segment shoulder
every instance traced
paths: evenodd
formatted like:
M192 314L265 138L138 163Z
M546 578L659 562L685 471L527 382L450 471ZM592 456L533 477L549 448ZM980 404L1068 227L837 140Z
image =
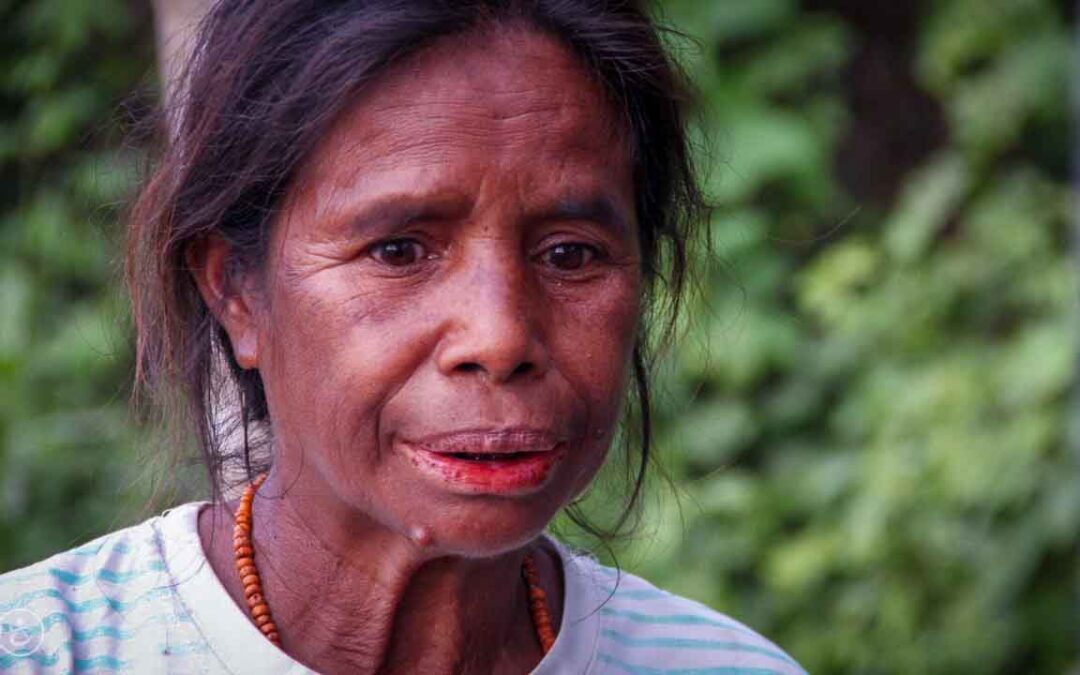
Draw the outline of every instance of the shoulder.
M165 637L171 627L185 622L184 611L174 598L163 554L158 525L161 515L129 528L118 530L19 570L0 575L0 672L70 672L98 668L113 669L131 665L126 656L134 655L139 644Z
M747 626L703 604L658 588L641 577L602 565L588 556L574 555L573 573L583 576L596 590L594 597L598 599L599 635L594 663L596 672L650 673L671 671L733 673L749 675L804 675L805 671L782 649Z

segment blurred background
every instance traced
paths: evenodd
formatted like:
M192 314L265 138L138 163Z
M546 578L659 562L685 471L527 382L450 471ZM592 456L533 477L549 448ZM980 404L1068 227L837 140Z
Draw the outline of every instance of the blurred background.
M600 556L742 620L781 644L812 673L1079 673L1080 409L1074 391L1078 329L1070 96L1075 78L1074 5L1056 0L942 0L892 3L851 0L667 0L657 11L686 36L671 43L701 89L699 158L718 208L709 233L717 255L701 259L700 291L688 307L684 338L670 349L657 377L658 455L674 485L653 480L642 525L635 536ZM6 0L0 11L0 572L16 568L205 493L198 468L165 462L167 441L129 414L132 344L120 274L123 213L152 150L130 133L159 98L151 7L129 0ZM589 507L603 516L610 500L594 499Z

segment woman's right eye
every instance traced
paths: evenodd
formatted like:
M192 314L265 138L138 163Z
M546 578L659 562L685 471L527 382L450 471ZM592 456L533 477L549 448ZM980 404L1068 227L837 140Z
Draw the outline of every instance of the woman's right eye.
M370 254L379 262L389 266L398 267L409 266L426 257L426 253L421 243L414 239L402 238L378 242L371 247Z

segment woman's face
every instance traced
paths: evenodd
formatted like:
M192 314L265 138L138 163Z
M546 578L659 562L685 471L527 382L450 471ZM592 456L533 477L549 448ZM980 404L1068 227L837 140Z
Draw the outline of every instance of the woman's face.
M253 357L266 387L275 441L275 460L285 485L299 472L304 484L388 527L429 541L442 550L474 555L491 555L527 542L589 482L604 459L621 404L638 319L641 270L627 145L601 91L558 43L535 33L502 31L492 36L450 39L419 55L382 80L337 122L301 174L274 228L259 308L253 319Z

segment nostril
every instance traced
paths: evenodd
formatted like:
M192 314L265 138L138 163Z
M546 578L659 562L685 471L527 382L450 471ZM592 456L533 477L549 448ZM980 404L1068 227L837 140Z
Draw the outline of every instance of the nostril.
M499 372L492 373L480 363L476 362L464 362L457 365L454 370L460 373L474 373L493 374L502 379ZM536 366L531 362L526 361L518 364L510 373L509 378L523 376L531 373L536 370Z

